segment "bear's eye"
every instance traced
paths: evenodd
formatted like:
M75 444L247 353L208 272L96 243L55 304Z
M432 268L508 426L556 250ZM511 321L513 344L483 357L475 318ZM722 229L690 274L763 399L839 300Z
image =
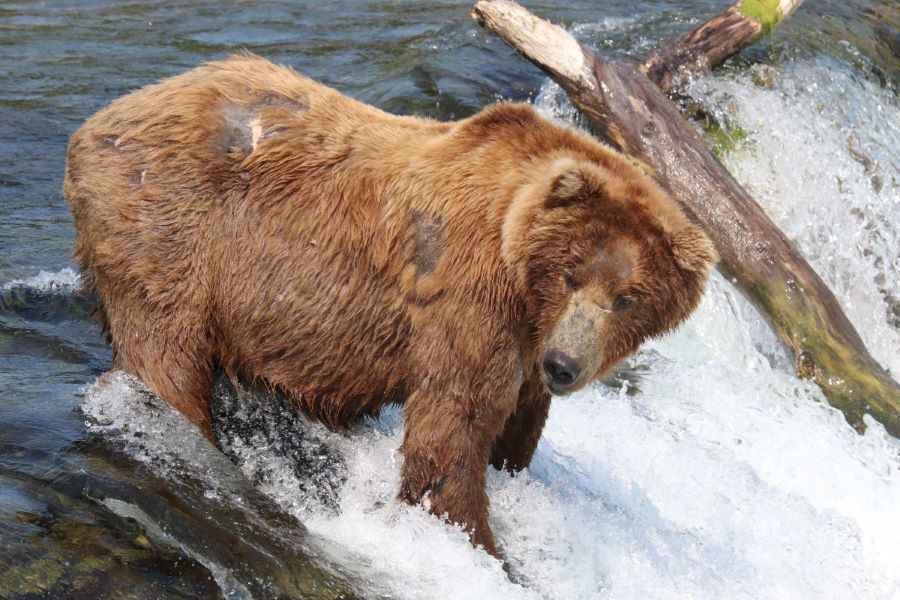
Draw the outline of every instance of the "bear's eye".
M564 280L567 286L572 290L577 290L580 286L579 282L572 274L568 273L564 275Z
M612 306L614 310L622 310L631 307L633 303L631 299L621 295L616 297L614 301Z

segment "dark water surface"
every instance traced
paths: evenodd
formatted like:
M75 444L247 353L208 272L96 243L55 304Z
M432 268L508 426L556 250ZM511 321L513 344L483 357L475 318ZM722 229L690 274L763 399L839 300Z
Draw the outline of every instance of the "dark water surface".
M204 469L214 469L219 486L241 502L218 502L198 471L173 461L162 476L149 461L141 461L86 428L81 390L110 366L111 354L88 315L90 303L75 291L70 254L74 233L69 212L60 192L68 137L86 118L113 99L139 87L243 48L289 65L352 96L393 112L447 119L461 118L498 99L532 100L545 80L541 73L473 23L467 2L178 2L3 2L0 6L0 597L163 598L303 596L327 598L377 595L364 572L290 518L227 461L208 457ZM726 68L737 70L794 56L828 56L878 87L896 92L900 50L897 4L890 1L822 0L808 2L770 41L747 51ZM569 25L621 18L622 27L576 29L580 38L596 47L642 55L661 41L672 39L726 6L727 2L657 0L596 2L590 1L527 3L534 12ZM317 452L314 440L291 451L308 458ZM326 461L315 468L340 469Z

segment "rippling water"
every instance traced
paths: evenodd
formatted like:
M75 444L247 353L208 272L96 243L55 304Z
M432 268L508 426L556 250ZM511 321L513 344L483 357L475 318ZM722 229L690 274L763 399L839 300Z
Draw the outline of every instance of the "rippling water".
M757 314L726 280L716 276L698 313L678 332L643 349L624 378L556 402L532 467L516 479L491 472L492 525L508 559L505 566L470 547L462 533L415 508L396 504L403 419L395 409L342 435L305 421L266 398L238 396L220 381L217 391L217 431L224 453L214 450L179 416L123 373L103 376L111 357L80 296L69 253L75 232L60 192L67 138L92 112L130 90L243 47L290 65L360 99L397 113L459 119L498 99L532 100L545 112L577 126L580 122L564 98L536 69L475 26L462 2L5 2L0 12L0 597L155 597L642 598L900 598L900 443L874 424L864 437L854 434L813 385L794 378L789 359ZM900 369L900 105L900 9L891 1L809 1L776 35L685 90L719 126L710 137L729 168L796 243L836 293L875 357L896 374ZM582 41L600 49L639 55L691 28L727 2L529 2L535 12L566 23Z

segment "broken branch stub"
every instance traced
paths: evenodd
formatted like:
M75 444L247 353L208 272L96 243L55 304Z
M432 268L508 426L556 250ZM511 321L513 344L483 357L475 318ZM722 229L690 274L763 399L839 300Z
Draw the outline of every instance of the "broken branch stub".
M655 51L641 66L641 72L666 92L671 91L676 76L686 76L701 73L718 65L731 56L752 45L779 23L787 18L802 4L804 0L742 0L677 40Z
M702 224L714 242L721 257L720 270L734 282L767 319L780 339L794 352L798 374L817 381L830 404L841 410L848 422L859 431L864 430L863 415L869 412L894 436L900 436L900 387L870 354L830 290L783 233L710 152L695 131L658 87L640 72L638 64L601 58L580 46L580 54L571 50L577 42L564 30L535 17L512 0L483 0L474 6L478 21L552 76L596 129L624 152L652 168L655 175L692 218ZM563 57L555 51L562 46L567 49Z

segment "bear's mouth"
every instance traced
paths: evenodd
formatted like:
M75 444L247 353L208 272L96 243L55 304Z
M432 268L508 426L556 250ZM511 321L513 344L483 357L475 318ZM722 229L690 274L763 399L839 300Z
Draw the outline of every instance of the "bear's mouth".
M544 378L544 382L545 386L552 395L559 396L566 396L577 390L580 386L577 381L571 384L563 385Z

